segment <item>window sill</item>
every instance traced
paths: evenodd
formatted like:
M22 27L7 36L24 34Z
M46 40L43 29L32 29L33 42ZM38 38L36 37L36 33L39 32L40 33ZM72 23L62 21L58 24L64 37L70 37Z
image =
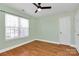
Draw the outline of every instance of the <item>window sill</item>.
M9 39L5 39L6 41L13 40L24 39L29 37L21 37L19 38L15 38Z

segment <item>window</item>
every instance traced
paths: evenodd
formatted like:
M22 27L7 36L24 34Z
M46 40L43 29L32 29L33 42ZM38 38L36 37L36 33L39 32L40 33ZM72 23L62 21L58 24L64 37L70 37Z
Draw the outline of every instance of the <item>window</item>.
M19 17L9 14L5 14L5 35L6 37L4 38L8 39L12 39L24 37L28 37L29 33L29 20Z
M25 18L20 18L20 35L21 37L28 36L29 35L28 31L29 31L28 27L29 29L29 24L28 20L24 19Z

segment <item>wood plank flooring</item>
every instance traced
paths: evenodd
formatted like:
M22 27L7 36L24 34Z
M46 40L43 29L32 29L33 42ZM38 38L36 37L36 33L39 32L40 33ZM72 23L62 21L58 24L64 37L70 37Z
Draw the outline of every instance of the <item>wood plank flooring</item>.
M53 44L46 42L36 40L32 42L19 47L13 49L6 52L0 54L0 56L78 56L79 55L77 51L74 47L69 46L60 44Z

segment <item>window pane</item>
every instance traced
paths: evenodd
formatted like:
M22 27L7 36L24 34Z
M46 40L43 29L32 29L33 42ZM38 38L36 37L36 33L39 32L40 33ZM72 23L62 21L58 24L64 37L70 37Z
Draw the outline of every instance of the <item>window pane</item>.
M20 18L20 26L23 27L29 28L29 20L22 18Z
M12 27L10 26L14 27L12 26L17 27L18 27L18 17L14 16L15 15L5 14L5 17L6 21L5 19L6 24L5 22L6 26L9 26Z
M18 37L18 17L13 15L7 14L5 14L5 20L6 32L5 30L6 34L5 32L6 38L6 39L10 39Z
M29 34L29 20L22 18L20 18L20 36L23 37L30 35Z
M6 28L6 39L12 38L10 36L10 28Z

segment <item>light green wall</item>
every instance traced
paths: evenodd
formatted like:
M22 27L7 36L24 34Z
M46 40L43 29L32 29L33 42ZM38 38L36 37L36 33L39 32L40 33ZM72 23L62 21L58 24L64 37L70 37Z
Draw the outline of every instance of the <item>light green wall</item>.
M59 41L58 38L58 21L57 17L49 16L45 17L42 17L38 19L38 27L37 38L42 39L48 40L51 41Z
M32 38L34 38L34 36L37 35L35 33L36 31L35 28L36 28L36 20L35 20L36 18L33 17L29 15L23 13L15 9L11 8L11 7L7 7L7 6L0 4L0 10L3 10L15 14L15 15L18 15L23 17L29 19L30 24L29 25L30 25L30 28L29 28L30 29L29 37L28 38L15 39L15 40L5 40L5 15L4 12L2 12L0 11L0 51L1 49L8 48L8 47L11 47L15 45L20 44L20 43L27 42L27 41L30 41ZM34 35L34 36L33 35Z
M36 39L37 38L38 28L37 30L38 26L38 19L31 19L30 22L30 35L29 39Z
M74 21L75 11L70 11L72 12L68 12L56 15L52 16L54 15L49 16L41 17L38 18L38 24L37 28L38 26L37 37L38 39L42 39L54 42L59 42L60 41L59 38L59 17L70 16L71 17L70 21L71 19L71 42L70 43L74 45L75 45L75 39L74 32L75 34L74 24L75 26Z

